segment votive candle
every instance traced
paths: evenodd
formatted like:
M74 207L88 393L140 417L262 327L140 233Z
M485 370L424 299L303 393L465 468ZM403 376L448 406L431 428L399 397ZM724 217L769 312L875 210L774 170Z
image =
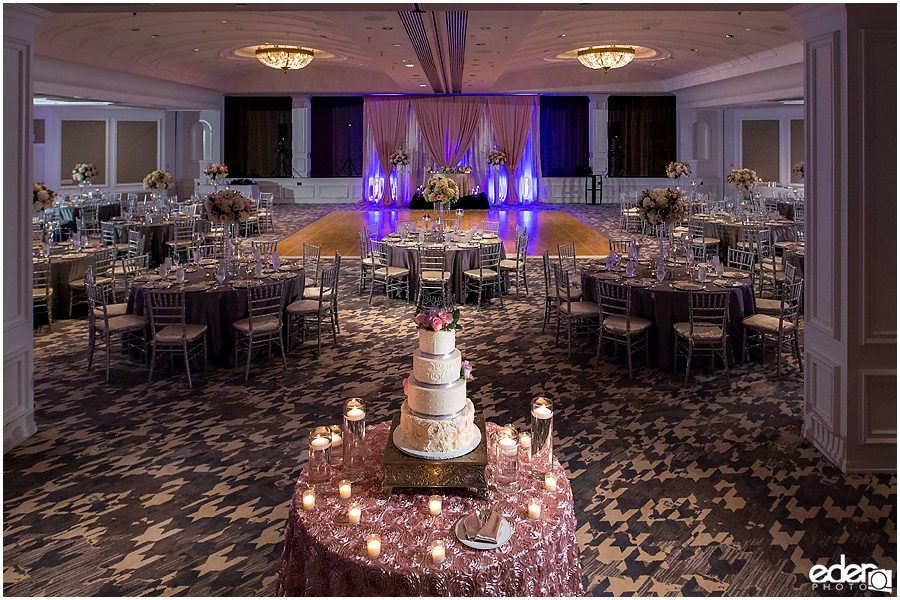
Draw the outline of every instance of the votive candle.
M432 495L429 500L429 510L431 515L436 516L440 515L442 511L442 499L440 495Z
M381 551L381 540L379 535L373 533L368 536L367 541L367 552L370 557L374 558L379 556Z
M528 504L527 509L527 513L528 519L533 520L540 520L541 508L540 500L536 498L532 498Z
M314 490L310 489L303 492L302 499L303 510L309 511L313 510L315 506L315 494Z
M546 473L544 482L545 484L545 489L548 491L556 491L557 487L557 480L556 476L552 473Z
M442 540L435 540L431 546L431 552L432 560L434 565L439 565L443 563L445 559L445 548L444 544Z
M526 432L522 432L519 436L519 440L520 446L523 450L526 450L530 452L532 439L530 433Z
M351 503L348 510L348 519L350 524L357 524L360 522L361 514L361 506L357 503Z
M351 482L347 480L342 480L339 484L339 494L341 499L349 499L351 496Z

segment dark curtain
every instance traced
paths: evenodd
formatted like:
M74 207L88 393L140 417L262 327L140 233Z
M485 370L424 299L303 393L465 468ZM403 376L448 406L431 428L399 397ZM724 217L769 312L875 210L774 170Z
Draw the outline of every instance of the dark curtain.
M568 177L577 176L576 168L589 166L589 99L583 96L541 96L539 102L541 175L545 177Z
M290 97L226 97L224 107L224 158L229 170L229 178L291 177L291 117L292 101Z
M674 96L610 96L608 100L609 177L666 177L665 166L676 159L676 101Z
M311 125L310 136L311 141L310 168L311 177L361 177L363 164L364 125L363 120L363 97L312 97L310 104Z

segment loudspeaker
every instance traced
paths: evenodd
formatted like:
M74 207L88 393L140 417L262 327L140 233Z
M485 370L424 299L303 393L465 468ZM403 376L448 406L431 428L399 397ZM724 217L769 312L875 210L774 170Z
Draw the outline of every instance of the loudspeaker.
M280 141L289 141L291 137L291 124L278 124L278 137Z

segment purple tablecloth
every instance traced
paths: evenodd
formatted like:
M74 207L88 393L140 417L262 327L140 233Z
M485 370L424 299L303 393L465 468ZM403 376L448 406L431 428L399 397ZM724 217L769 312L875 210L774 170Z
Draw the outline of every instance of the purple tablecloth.
M208 288L204 291L186 291L185 296L186 322L207 325L207 345L210 364L227 367L231 365L236 337L233 323L248 316L247 288L234 288L228 283L234 279L230 275L222 286L217 289ZM129 295L127 309L127 313L142 315L150 319L147 283L135 282ZM296 272L297 276L286 280L288 287L285 303L290 303L299 298L304 284L304 270ZM202 282L214 282L214 269L199 268L196 272L186 273L186 286ZM177 291L177 285L172 285L167 291ZM274 280L264 278L263 282L274 283ZM175 279L171 275L167 281L171 282Z
M480 266L479 250L476 242L467 247L461 247L455 244L449 246L446 253L445 269L451 273L450 282L450 290L455 296L458 303L466 303L464 271L472 269L476 269ZM414 244L408 246L388 243L388 262L390 266L402 267L410 270L410 291L412 298L416 297L418 290L418 279L419 275L417 262L418 246ZM505 249L501 242L501 259L506 257ZM492 241L500 242L499 238Z
M684 268L667 267L667 271L673 279L667 279L653 288L634 287L632 293L632 314L650 320L653 324L650 330L650 352L651 362L662 368L672 368L674 359L674 335L673 324L680 322L688 322L690 317L689 304L689 292L674 289L671 284L679 280L686 281ZM736 288L722 288L712 284L712 280L717 279L713 276L708 278L705 284L708 291L729 291L727 348L731 364L744 362L742 353L734 351L742 346L743 335L742 319L756 312L753 287L749 278L740 280L744 285ZM598 274L585 273L582 280L584 300L595 301L593 287L589 280ZM636 277L650 278L650 269L646 265L636 269ZM621 278L618 283L623 284Z
M72 249L71 245L65 243L54 246L51 256L50 279L50 286L53 290L52 307L52 312L54 319L66 319L71 317L69 310L70 296L69 283L74 280L83 278L86 270L95 265L95 257L96 247L84 249L81 253L68 252L63 254L62 250Z
M720 219L712 219L704 222L704 232L707 237L719 238L720 242L718 249L720 258L723 263L727 262L728 248L736 247L741 238L744 224L728 222ZM771 233L774 242L786 239L793 239L793 223L785 221L774 221L765 223Z
M576 534L577 527L571 488L559 463L553 461L559 484L555 492L548 492L526 472L520 469L520 492L509 496L490 488L488 501L478 499L472 490L460 490L458 495L443 494L442 515L433 518L428 511L428 492L394 494L385 500L378 496L383 475L383 455L391 423L386 422L366 428L365 477L352 486L352 500L362 505L361 523L351 526L347 520L348 500L340 499L336 489L337 475L330 491L317 495L315 509L303 511L301 494L307 486L305 469L295 487L286 530L282 562L276 585L276 596L582 596L583 592ZM464 546L453 532L457 521L473 511L489 508L500 512L514 529L510 541L496 549L476 550ZM430 543L440 538L446 546L446 562L435 567L430 558ZM542 497L541 520L528 521L525 514L529 497ZM377 558L367 557L366 540L370 533L379 533L383 550ZM495 423L486 423L488 436L499 428Z
M146 236L145 252L150 255L150 266L156 266L162 263L169 253L166 243L174 238L174 223L170 221L149 224L141 221L116 222L117 242L123 243L128 241L128 232L132 230L138 231L142 236Z

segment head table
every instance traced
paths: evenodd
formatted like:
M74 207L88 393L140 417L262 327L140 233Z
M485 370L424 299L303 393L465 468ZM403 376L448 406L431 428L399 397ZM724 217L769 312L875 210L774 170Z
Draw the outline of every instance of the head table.
M307 488L306 469L297 482L288 519L281 568L276 585L276 595L309 596L564 596L583 595L571 488L559 463L553 460L558 482L556 491L547 491L522 468L519 475L520 492L505 496L491 486L488 500L480 500L473 490L459 490L458 495L444 494L440 516L429 514L429 494L441 491L411 490L382 499L379 494L384 473L382 461L391 423L386 422L366 428L364 478L352 486L352 498L340 499L336 485L341 475L334 475L331 490L317 495L314 509L307 511L302 508L302 493ZM473 511L488 508L499 511L512 526L512 538L495 549L476 550L463 545L454 534L455 523ZM446 549L446 560L436 567L431 559L431 543L442 539ZM526 506L531 497L543 498L540 520L527 520ZM373 559L367 555L367 537L374 532L381 536L381 554ZM363 513L359 524L348 523L348 503L359 502ZM487 422L488 437L500 426Z

